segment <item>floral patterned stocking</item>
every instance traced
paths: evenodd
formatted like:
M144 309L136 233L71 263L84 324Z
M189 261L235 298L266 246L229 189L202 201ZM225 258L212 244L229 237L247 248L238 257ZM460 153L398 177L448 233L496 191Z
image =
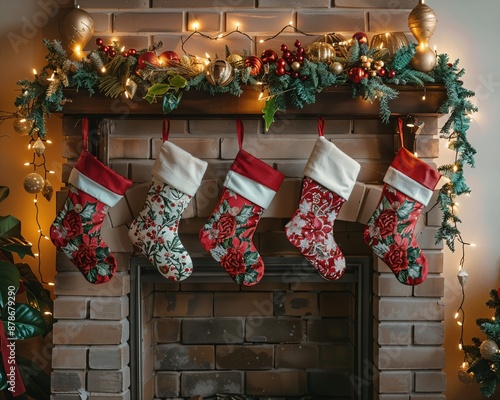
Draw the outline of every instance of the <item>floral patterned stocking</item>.
M284 179L284 175L242 149L243 131L242 122L238 120L238 134L240 149L226 176L223 192L215 209L211 216L200 232L200 241L204 248L209 251L213 258L220 263L236 283L246 286L252 286L259 282L264 273L264 264L252 241L253 235L263 212L269 205Z
M77 267L88 281L95 284L106 282L113 276L116 269L116 260L106 244L101 237L101 225L109 209L121 199L131 182L103 164L86 150L83 150L75 166L70 175L69 182L70 186L67 198L62 209L58 214L50 229L50 236L52 241L58 249L62 250Z
M178 233L178 228L182 213L197 190L207 167L207 163L191 155L170 142L164 142L161 150L154 164L152 172L153 178L143 209L131 224L128 234L132 242L141 249L143 253L165 278L176 281L181 281L190 276L193 270L193 264L191 258L181 242Z
M302 191L299 206L292 218L285 227L285 232L289 240L315 268L322 277L328 280L335 280L340 278L345 271L345 259L333 236L333 225L343 204L350 196L361 166L354 160L338 149L335 145L324 138L321 131L320 135L306 165L302 182Z
M426 279L428 272L428 262L418 245L414 233L414 228L423 209L428 203L440 178L439 172L416 157L403 147L395 157L384 178L385 182L379 203L364 231L364 240L371 247L375 254L385 262L394 273L399 282L408 285L418 285Z

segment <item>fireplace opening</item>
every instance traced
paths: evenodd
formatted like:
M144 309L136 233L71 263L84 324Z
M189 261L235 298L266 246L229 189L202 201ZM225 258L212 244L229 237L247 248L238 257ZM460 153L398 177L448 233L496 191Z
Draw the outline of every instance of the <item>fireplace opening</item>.
M219 264L209 257L194 258L194 272L188 279L179 283L166 281L144 257L131 257L130 325L132 398L139 400L200 398L207 399L243 398L248 399L335 399L366 400L372 398L373 383L369 373L372 369L372 265L370 257L346 257L347 268L343 277L336 281L325 281L303 257L264 257L265 275L259 283L252 287L241 287L235 284Z

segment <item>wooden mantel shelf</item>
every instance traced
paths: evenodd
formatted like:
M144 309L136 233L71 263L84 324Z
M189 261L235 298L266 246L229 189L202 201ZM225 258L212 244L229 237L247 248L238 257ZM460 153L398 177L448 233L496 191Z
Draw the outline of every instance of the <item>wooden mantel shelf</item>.
M238 116L246 118L261 118L264 102L258 100L259 92L248 87L240 97L229 94L220 94L212 95L207 92L195 91L185 91L178 108L167 114L168 118L181 119L228 118ZM68 89L63 93L71 102L65 103L62 114L67 115L101 117L113 117L162 118L166 116L161 110L161 98L158 103L150 104L137 94L132 100L122 97L113 99L99 94L90 95L86 90L79 91ZM379 105L377 101L371 103L360 98L353 98L351 88L347 86L330 87L317 94L316 103L305 105L303 109L290 109L286 111L286 118L299 118L303 119L320 117L351 118L379 117ZM399 93L399 97L389 102L389 107L393 116L413 114L428 115L439 115L438 110L446 99L446 91L443 85L425 85L425 100L423 100L424 89L411 86L393 86ZM282 119L285 113L281 113Z

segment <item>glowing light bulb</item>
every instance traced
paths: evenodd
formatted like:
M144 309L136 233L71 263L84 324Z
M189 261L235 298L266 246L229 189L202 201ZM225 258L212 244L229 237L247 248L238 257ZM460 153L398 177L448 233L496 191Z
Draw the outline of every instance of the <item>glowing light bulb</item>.
M121 52L124 52L125 50L125 46L122 46L121 48Z
M293 21L289 21L289 25L292 26L293 26Z
M237 32L239 29L239 23L236 23L236 28L235 28Z
M36 204L37 203L37 199L36 198L32 201Z
M104 66L99 70L103 73L106 73L106 67Z
M36 77L37 73L37 71L34 67L33 69L33 73Z
M49 311L45 311L44 314L45 315L51 315L53 314Z
M417 157L418 157L418 153L416 152L414 152L414 156Z
M80 45L76 45L74 50L76 53L80 53L81 51L81 47Z
M426 96L425 93L422 97L422 100L425 101L426 100Z
M52 144L52 141L50 140L46 140L46 143L51 144Z
M37 253L33 253L34 257L38 257L40 255Z
M51 174L55 174L55 171L51 170L49 170L48 173Z
M194 22L193 25L193 30L196 31L198 30L199 26L198 22Z
M462 322L461 321L457 321L457 325L462 326Z
M458 166L455 164L453 167L453 171L456 172L458 171Z
M264 41L265 40L261 39L260 38L259 43L264 43Z
M48 282L47 285L50 286L54 286L54 283L52 282Z
M454 318L457 319L459 317L459 313L457 312L456 311Z
M28 162L24 163L24 166L29 166L30 164L31 163Z
M462 345L461 342L458 346L459 350L462 350Z
M261 100L263 96L263 92L261 92L258 97L258 100Z
M221 32L218 36L219 40L221 38L223 38L223 34Z

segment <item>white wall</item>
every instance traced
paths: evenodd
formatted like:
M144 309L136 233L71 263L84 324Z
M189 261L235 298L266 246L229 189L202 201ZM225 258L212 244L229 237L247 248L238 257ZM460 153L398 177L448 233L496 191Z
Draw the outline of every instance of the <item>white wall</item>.
M468 138L477 151L475 169L467 168L465 172L467 181L472 190L471 197L462 196L460 202L462 223L460 228L465 241L476 243L477 247L466 247L465 270L470 274L466 286L466 295L465 310L466 320L464 341L470 344L473 336L485 337L475 323L476 318L492 316L491 310L485 306L490 290L500 285L500 247L498 241L500 234L500 219L497 209L500 195L498 158L497 153L500 146L500 138L497 121L500 110L500 77L498 73L498 65L500 58L498 48L500 4L497 0L483 0L470 2L432 1L425 2L438 14L438 27L430 45L437 45L437 51L449 54L452 60L459 59L466 72L463 78L464 86L476 92L476 103L479 108L479 113L475 114ZM448 389L447 399L483 399L476 384L464 385L458 381L457 370L463 360L463 353L457 349L460 332L455 320L454 315L461 301L460 286L456 277L461 254L458 248L455 253L445 252L446 302L446 324L445 328ZM451 162L451 152L442 146L440 162Z

